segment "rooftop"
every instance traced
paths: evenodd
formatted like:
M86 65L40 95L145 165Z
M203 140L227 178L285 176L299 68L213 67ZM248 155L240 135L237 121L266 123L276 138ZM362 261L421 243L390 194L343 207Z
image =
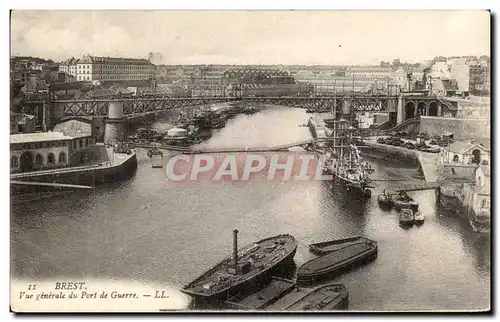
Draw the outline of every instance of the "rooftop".
M80 60L79 58L78 63L105 63L126 64L131 64L148 65L152 65L152 64L149 60L145 59L130 58L110 57L102 57L87 55L89 56L83 56Z
M38 133L32 133L10 134L10 143L13 144L39 142L56 141L67 140L71 140L73 137L67 136L60 132L42 132Z
M481 144L477 142L472 143L467 141L456 141L449 145L449 151L456 153L460 153L463 154L475 147L479 147L483 149L484 150L489 151L489 149L482 144Z

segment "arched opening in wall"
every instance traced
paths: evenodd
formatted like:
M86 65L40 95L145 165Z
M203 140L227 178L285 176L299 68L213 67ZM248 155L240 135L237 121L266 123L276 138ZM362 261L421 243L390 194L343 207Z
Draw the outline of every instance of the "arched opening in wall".
M427 116L438 116L438 102L434 101L430 103L429 108L429 115Z
M487 160L483 160L481 163L481 165L488 165L488 161Z
M473 159L472 157L472 162L473 164L477 164L479 165L481 160L480 159L480 151L479 149L475 149L472 151Z
M55 164L55 160L54 155L53 153L49 153L47 156L47 164L49 165L53 165Z
M11 168L17 168L19 165L19 161L17 156L12 156L11 159Z
M418 103L417 107L418 115L422 116L426 116L426 106L425 102L422 102L422 101Z
M63 152L62 151L59 155L59 163L61 164L65 164L66 162L66 154Z
M41 154L37 154L35 158L35 164L38 166L42 166L43 164L43 156Z
M453 162L459 162L459 156L458 155L454 155L453 158Z
M407 102L405 105L405 120L411 118L415 117L415 106L414 102Z
M482 179L479 175L477 178L478 180L478 186L481 187L482 187Z
M33 156L32 152L28 151L27 151L20 155L20 167L22 172L31 171L33 168Z

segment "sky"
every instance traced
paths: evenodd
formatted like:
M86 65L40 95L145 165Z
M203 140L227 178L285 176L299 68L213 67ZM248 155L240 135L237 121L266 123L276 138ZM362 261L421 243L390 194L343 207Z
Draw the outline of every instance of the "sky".
M432 59L436 56L490 55L490 16L488 11L11 11L11 55L36 56L59 61L88 54L100 56L147 58L150 51L156 53L155 64L318 64L329 65L352 64L377 64L398 58L402 61L415 62Z

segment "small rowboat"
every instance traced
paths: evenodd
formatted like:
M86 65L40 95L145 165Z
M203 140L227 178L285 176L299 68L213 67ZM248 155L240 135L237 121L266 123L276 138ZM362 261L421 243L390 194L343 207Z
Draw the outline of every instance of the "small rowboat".
M416 211L415 213L414 211L414 223L417 224L423 224L424 220L425 220L425 216L420 211Z
M375 259L378 254L378 246L377 242L359 236L345 239L313 244L309 245L310 251L320 256L303 264L298 270L297 279L297 283L312 283L337 274Z

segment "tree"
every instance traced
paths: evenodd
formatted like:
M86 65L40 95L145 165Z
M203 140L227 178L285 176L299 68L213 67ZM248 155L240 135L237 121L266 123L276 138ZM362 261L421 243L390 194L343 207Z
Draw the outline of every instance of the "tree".
M400 59L394 59L392 63L393 66L395 67L399 67L401 64Z

